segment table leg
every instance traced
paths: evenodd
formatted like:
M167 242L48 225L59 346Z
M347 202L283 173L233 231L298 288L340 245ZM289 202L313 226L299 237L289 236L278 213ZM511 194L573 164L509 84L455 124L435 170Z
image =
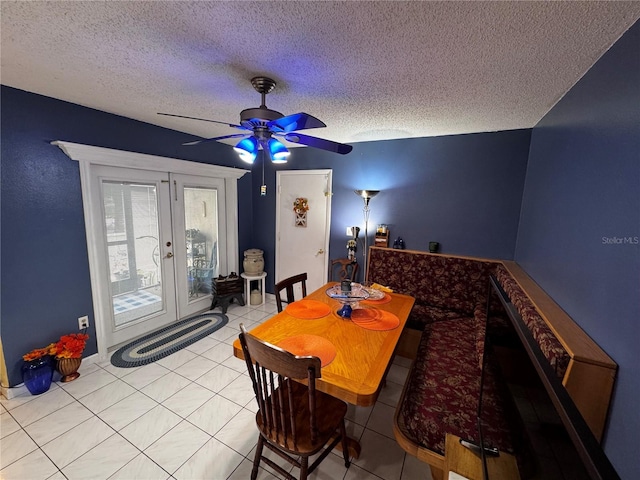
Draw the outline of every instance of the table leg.
M358 459L360 455L361 450L361 446L357 440L351 437L347 437L347 446L350 458ZM340 442L333 448L338 451L342 453L342 442ZM327 443L331 443L335 437L334 437Z

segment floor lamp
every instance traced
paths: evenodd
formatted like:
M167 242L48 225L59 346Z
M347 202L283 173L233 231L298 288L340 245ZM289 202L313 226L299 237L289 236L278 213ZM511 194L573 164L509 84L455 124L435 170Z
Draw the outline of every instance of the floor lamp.
M363 209L365 225L364 246L363 254L364 268L363 281L367 282L367 266L368 232L368 223L370 210L369 205L370 199L376 196L381 191L375 190L354 190L355 193L363 199L364 203L364 207Z

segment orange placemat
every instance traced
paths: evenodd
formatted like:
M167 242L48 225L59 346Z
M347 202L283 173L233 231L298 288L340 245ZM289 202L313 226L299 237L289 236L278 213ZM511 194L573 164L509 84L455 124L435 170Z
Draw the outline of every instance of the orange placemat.
M323 337L307 334L302 334L286 338L277 343L277 346L297 356L315 356L320 358L322 368L332 362L336 355L336 348L331 342Z
M297 318L304 319L314 319L323 317L327 315L331 312L331 307L327 304L314 300L305 300L303 299L287 305L285 309L288 314Z
M390 312L373 308L367 308L365 309L354 309L351 315L351 320L356 324L366 329L382 331L395 329L399 326L400 322L397 316Z
M370 299L362 301L362 303L373 305L378 305L385 304L391 302L392 298L391 298L390 294L385 292L383 297L379 299L375 300Z

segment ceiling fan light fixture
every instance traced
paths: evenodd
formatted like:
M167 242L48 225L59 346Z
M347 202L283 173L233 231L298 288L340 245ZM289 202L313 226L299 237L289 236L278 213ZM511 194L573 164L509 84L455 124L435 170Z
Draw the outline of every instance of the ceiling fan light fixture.
M257 155L258 149L259 151L258 143L255 137L251 136L243 139L233 148L238 154L241 160L249 164L253 164Z
M268 147L269 153L273 163L279 164L287 162L287 158L290 154L289 150L285 146L284 144L277 140L271 137L268 142Z

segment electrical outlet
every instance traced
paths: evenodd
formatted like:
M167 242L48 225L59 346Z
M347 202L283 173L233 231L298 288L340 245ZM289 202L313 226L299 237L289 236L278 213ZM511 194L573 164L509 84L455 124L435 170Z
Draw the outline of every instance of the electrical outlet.
M79 328L80 330L87 329L89 326L89 317L87 316L83 316L78 318L78 322Z

